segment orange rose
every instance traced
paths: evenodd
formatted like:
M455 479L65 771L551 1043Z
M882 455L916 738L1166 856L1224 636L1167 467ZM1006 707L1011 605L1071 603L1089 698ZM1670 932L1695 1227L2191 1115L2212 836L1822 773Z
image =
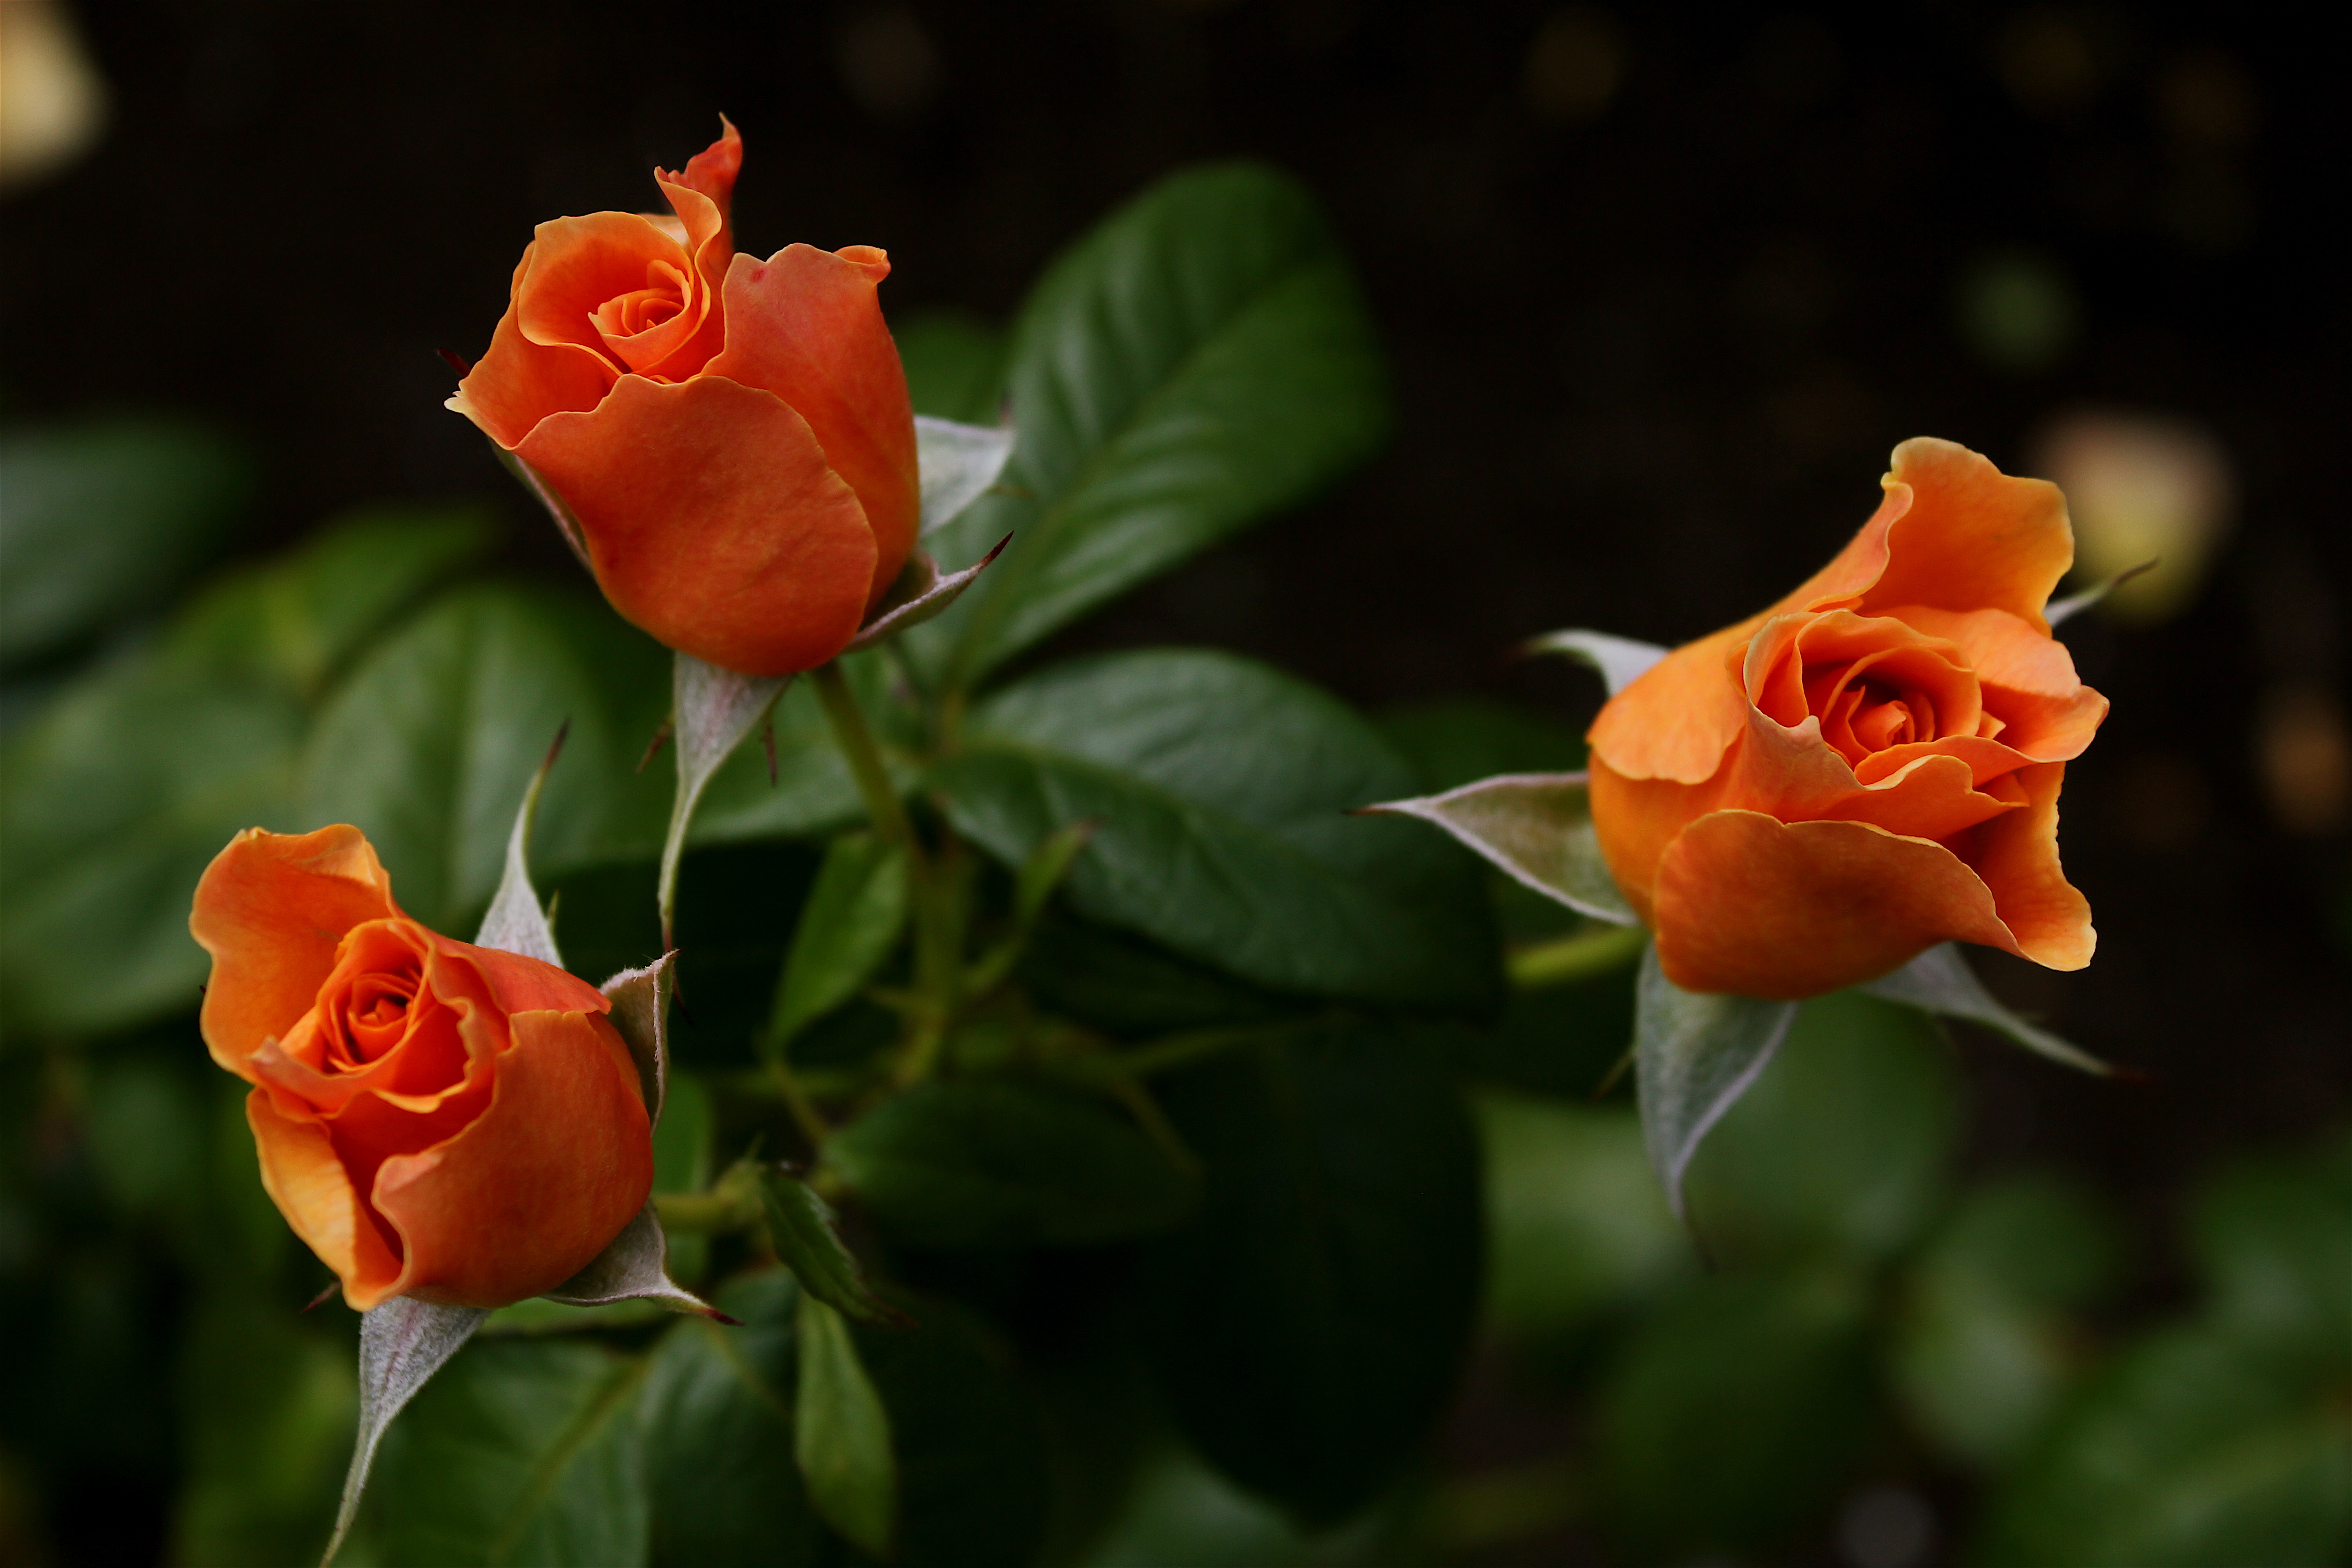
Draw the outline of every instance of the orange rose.
M902 570L917 536L920 505L914 429L904 374L876 297L889 267L884 251L862 245L830 253L795 243L764 261L732 252L729 208L742 147L730 124L720 139L677 173L655 172L674 217L607 212L540 224L513 276L509 306L487 352L448 402L550 485L580 524L580 545L606 596L622 615L668 646L740 673L771 677L815 667L839 652Z
M1592 821L1613 879L1654 933L1664 975L1685 989L1798 999L1875 977L1948 938L1995 946L2059 970L2084 967L2095 946L2087 903L2061 870L2054 831L2064 763L2088 746L2108 703L2078 679L2066 648L2052 638L2042 608L2074 556L2064 499L2049 482L2005 477L1978 453L1924 437L1896 447L1881 506L1844 551L1808 583L1764 613L1673 651L1612 699L1591 729Z
M293 1229L342 1279L345 1300L358 1310L402 1294L454 1306L497 1307L542 1292L568 1279L595 1257L644 1206L652 1184L651 1132L635 1066L596 988L542 961L447 939L400 913L372 847L355 827L339 825L298 837L248 829L210 865L196 891L190 929L214 959L200 1028L215 1062L257 1086L247 1101L265 1186Z

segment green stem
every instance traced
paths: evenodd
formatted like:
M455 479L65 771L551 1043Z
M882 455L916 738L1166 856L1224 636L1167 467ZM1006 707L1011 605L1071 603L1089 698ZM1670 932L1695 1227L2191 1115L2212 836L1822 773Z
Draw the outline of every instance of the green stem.
M1638 955L1649 934L1639 926L1607 926L1512 951L1507 961L1510 981L1517 990L1538 990L1575 984L1620 968Z
M829 1138L831 1130L821 1115L806 1089L785 1059L781 1047L771 1057L770 1065L775 1087L794 1124L814 1150L822 1151Z
M656 1214L666 1232L712 1235L743 1228L761 1216L757 1207L748 1207L737 1194L721 1190L698 1194L656 1194L654 1199Z
M851 768L863 801L879 834L905 848L919 881L924 879L923 853L862 710L836 661L821 665L810 676L835 737Z
M1304 1020L1283 1024L1250 1026L1177 1035L1134 1048L1071 1058L1065 1068L1075 1075L1107 1083L1142 1078L1248 1046L1273 1043L1290 1035L1320 1027L1321 1020Z
M922 1000L893 1077L902 1089L926 1079L934 1070L954 1016L961 977L961 899L965 879L953 837L944 838L939 858L927 854L890 779L879 748L837 662L830 662L811 672L816 691L836 741L847 760L877 832L907 853L916 962L915 990Z

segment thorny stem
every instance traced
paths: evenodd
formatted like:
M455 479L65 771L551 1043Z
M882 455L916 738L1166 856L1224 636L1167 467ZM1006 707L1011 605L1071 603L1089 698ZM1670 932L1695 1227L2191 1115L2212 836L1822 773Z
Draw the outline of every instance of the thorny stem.
M822 1151L832 1131L821 1115L804 1086L787 1062L783 1048L779 1047L771 1053L770 1068L778 1093L793 1121L813 1149Z

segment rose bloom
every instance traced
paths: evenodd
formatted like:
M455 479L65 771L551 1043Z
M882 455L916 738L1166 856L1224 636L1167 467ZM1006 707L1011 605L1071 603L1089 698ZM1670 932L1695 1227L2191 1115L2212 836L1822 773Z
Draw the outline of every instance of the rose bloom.
M833 252L793 244L764 261L733 252L729 214L742 144L732 125L681 173L655 172L674 216L605 212L540 224L513 276L509 305L486 353L448 402L550 485L579 523L582 545L604 594L622 615L669 647L747 675L773 676L815 667L838 653L900 573L919 531L919 493L911 408L899 361L876 296L890 268L884 251L861 245Z
M652 1182L651 1132L636 1068L600 991L548 963L444 938L401 913L373 848L356 828L340 825L297 836L247 830L210 865L196 890L190 929L214 959L201 1015L202 1036L217 1064L256 1086L247 1103L265 1187L296 1233L341 1278L346 1302L359 1310L402 1294L451 1305L493 1308L541 1293L569 1279L594 1258L645 1205Z
M2086 900L2064 879L2056 846L2057 804L2066 763L2088 746L2108 704L2078 679L2067 649L2052 637L2042 609L2074 557L2064 499L2051 483L2004 476L1981 456L1946 441L1920 438L1896 447L1879 510L1829 566L1767 611L1673 651L1607 703L1591 731L1591 811L1601 847L1617 884L1654 933L1663 973L1682 988L1780 999L1814 995L1883 974L1946 939L1984 943L2061 970L2087 964L2095 941Z

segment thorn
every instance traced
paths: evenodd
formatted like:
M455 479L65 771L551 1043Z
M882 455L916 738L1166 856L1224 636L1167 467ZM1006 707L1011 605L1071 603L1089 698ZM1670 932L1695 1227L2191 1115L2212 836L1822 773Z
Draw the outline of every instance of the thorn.
M641 774L672 736L674 719L666 718L651 738L646 750L635 765L635 773Z
M541 771L551 771L563 749L568 739L571 721L568 715L561 723L545 754L541 765Z
M984 567L991 563L1003 552L1012 541L1013 534L1008 531L988 552L977 565Z
M450 350L441 348L435 350L438 356L446 363L455 369L461 378L470 374L472 365L461 356Z
M1636 1051L1630 1047L1618 1058L1591 1093L1591 1100L1596 1102L1605 1098L1619 1083L1634 1062Z
M704 1313L708 1318L726 1326L740 1328L744 1326L744 1322L716 1308L705 1308Z
M2107 1075L2113 1082L2138 1086L2151 1086L2163 1081L2160 1074L2145 1069L2109 1064Z
M334 1296L341 1288L341 1280L331 1281L315 1295L300 1310L306 1314L322 1305Z
M772 710L772 707L762 727L762 739L769 779L772 789L778 786L778 767Z

